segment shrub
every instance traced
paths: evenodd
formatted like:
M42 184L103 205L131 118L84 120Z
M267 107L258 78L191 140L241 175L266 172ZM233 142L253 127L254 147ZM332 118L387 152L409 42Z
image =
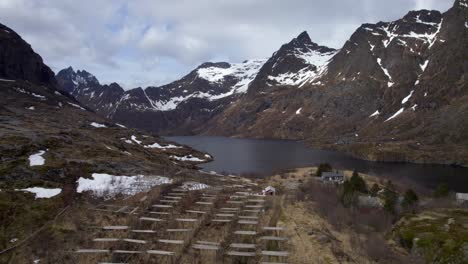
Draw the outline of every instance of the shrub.
M321 177L322 176L322 172L331 172L332 170L332 166L330 164L326 163L323 163L319 164L316 174L317 177Z
M434 191L434 196L437 198L445 197L448 196L449 192L449 188L447 184L445 183L440 183L436 188L435 193Z

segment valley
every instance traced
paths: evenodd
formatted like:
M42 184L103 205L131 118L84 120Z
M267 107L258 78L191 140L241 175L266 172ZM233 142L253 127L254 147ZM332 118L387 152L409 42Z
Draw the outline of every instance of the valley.
M416 10L387 22L364 23L357 27L339 49L315 43L306 30L287 40L268 57L235 62L219 50L243 48L241 44L213 41L208 44L181 33L175 42L169 41L173 30L181 25L167 20L160 31L151 26L152 20L128 19L138 2L84 4L67 21L84 14L87 21L78 23L84 29L91 20L93 37L77 34L74 27L65 26L67 34L53 34L62 9L67 10L74 2L25 2L12 16L0 10L21 34L9 25L0 24L0 263L89 263L106 264L161 263L303 264L316 263L466 263L468 259L468 84L468 0L455 0L447 11ZM162 73L175 65L174 54L184 54L191 69L183 76L163 84L132 87L97 79L105 71L92 73L85 69L75 70L76 57L66 53L69 49L98 69L137 78L123 69L140 64L143 74L151 75L154 63ZM122 25L130 26L110 42L95 44L92 39L96 35L113 36ZM133 49L161 49L163 54L135 58ZM224 27L221 35L249 29L249 24L239 20L234 28ZM217 62L201 62L194 50L201 47ZM39 8L37 22L22 12L32 6ZM28 41L39 43L42 57ZM113 61L113 56L126 59L122 65ZM203 27L196 35L204 36L210 31ZM283 28L278 29L276 38L284 36ZM132 38L143 39L137 44L129 44ZM89 12L100 9L99 19ZM262 50L262 43L248 43ZM13 2L0 4L6 10ZM268 41L275 38L262 31ZM188 17L193 10L179 14Z

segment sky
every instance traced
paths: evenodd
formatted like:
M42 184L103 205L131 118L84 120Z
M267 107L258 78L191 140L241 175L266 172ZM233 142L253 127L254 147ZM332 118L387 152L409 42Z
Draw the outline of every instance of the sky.
M126 89L166 84L183 76L205 61L217 61L240 62L247 59L267 58L282 45L306 30L315 43L339 49L361 23L375 23L379 21L391 21L401 18L410 10L425 9L445 11L453 5L453 0L274 0L69 0L0 0L0 22L11 28L21 35L56 73L61 69L71 66L75 69L84 69L93 74L103 83L117 82Z

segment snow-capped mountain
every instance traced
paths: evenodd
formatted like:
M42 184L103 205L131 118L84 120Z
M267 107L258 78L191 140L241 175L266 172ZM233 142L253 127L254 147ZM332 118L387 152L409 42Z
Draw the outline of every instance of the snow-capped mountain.
M220 106L230 103L233 99L247 92L249 84L253 81L265 60L247 60L241 63L229 63L223 62L213 63L209 62L201 65L184 77L172 83L158 87L137 88L125 91L117 84L103 85L91 74L85 71L75 71L70 67L59 72L56 77L61 85L62 89L70 93L78 100L88 107L105 116L120 122L150 130L168 132L175 130L185 133L190 133L192 129L200 125L221 110Z
M468 0L457 0L451 9L444 13L429 10L411 11L401 19L373 24L364 24L358 28L340 50L323 64L320 71L296 82L287 90L284 85L269 83L264 80L276 80L275 74L264 74L258 86L252 86L247 95L229 107L205 125L207 134L276 138L301 139L312 145L343 150L358 156L374 160L387 160L454 163L463 160L466 165L468 154L461 146L468 136L464 127L468 127L468 111L466 107L468 98L467 72L468 44ZM273 64L274 59L264 65Z
M78 99L84 104L109 117L128 125L168 134L205 134L275 138L301 139L315 145L341 149L369 159L433 161L448 162L468 159L466 150L459 150L459 141L468 137L463 127L468 127L468 110L464 107L467 96L466 71L468 21L468 0L457 0L452 8L444 13L429 10L411 11L402 18L395 21L361 25L351 36L341 49L337 50L314 43L306 32L283 45L266 60L252 60L234 64L224 62L203 64L179 80L163 86L140 88L124 92L107 103L107 110L99 110L99 104L89 104L86 98ZM449 157L441 149L440 142L457 152ZM93 92L86 89L85 94Z
M323 72L329 60L338 52L334 49L319 45L311 41L309 35L304 31L290 42L284 45L270 57L260 70L253 83L251 91L259 89L264 91L265 86L279 86L284 85L297 86L303 84L305 81L310 80L319 75Z

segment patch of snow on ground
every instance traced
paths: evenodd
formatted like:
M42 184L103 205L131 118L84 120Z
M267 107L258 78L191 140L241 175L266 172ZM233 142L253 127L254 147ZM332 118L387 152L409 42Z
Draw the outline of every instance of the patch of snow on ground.
M390 120L395 118L402 113L403 113L404 109L405 108L402 108L399 110L393 115L386 120L384 121L386 122Z
M33 193L35 194L35 199L42 198L50 198L56 196L61 193L62 189L60 188L50 188L34 187L30 187L32 188L21 189L18 191L23 191Z
M301 108L297 109L295 113L297 115L299 115L301 113L302 109L302 106Z
M91 125L92 126L96 128L106 128L107 126L106 125L95 122L92 122Z
M169 144L165 146L163 146L157 143L155 143L151 145L145 145L144 148L152 148L165 149L182 148L182 146L178 146L171 144Z
M370 117L378 116L380 113L377 109L374 113L369 116Z
M137 143L137 144L141 144L143 142L138 140L137 139L135 135L132 135L131 138L131 140Z
M414 111L416 111L417 104L415 104L410 108Z
M401 102L403 104L404 104L410 99L414 92L414 90L412 90L409 95L404 98Z
M77 181L78 185L77 189L77 193L80 193L88 191L92 192L93 195L98 197L111 198L118 194L130 195L134 195L138 193L147 191L153 187L159 185L172 183L172 180L166 177L158 176L146 176L142 175L130 176L118 176L102 173L92 173L92 179L89 179L80 177Z
M116 125L122 128L126 128L127 127L118 123L116 123Z
M29 156L30 167L31 166L39 166L44 165L45 161L45 159L41 156L47 151L42 150L37 153Z
M0 81L7 82L14 82L15 80L8 79L4 79L0 78Z
M195 157L194 157L190 155L183 156L183 157L172 155L170 157L177 160L182 161L186 161L201 162L206 161L199 158Z
M181 187L181 188L189 190L200 190L205 189L210 187L211 186L202 183L196 182L184 182Z
M31 110L35 110L35 107L33 106L29 107L28 107L25 109Z

